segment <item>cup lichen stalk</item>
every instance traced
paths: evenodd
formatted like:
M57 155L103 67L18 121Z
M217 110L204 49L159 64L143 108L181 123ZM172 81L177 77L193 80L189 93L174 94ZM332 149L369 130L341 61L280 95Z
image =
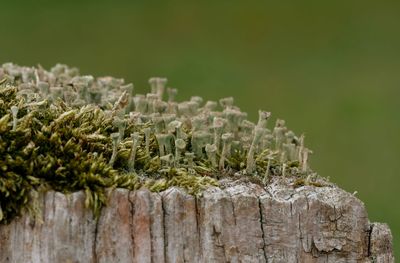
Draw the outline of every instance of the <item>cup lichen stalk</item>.
M15 131L17 127L18 118L17 115L19 110L18 106L12 106L11 109L13 119L12 126L12 130Z
M112 153L111 157L109 161L109 165L112 167L113 166L117 156L118 150L117 152L119 142L120 140L120 133L116 132L111 134L112 144Z
M265 128L267 124L267 120L270 118L271 114L270 112L260 111L259 112L259 120L257 125L254 130L254 137L247 156L247 163L246 172L250 174L251 172L252 174L255 168L255 160L254 158L255 150L257 146L260 142L265 132Z
M231 152L231 145L233 138L233 134L231 133L224 133L221 138L223 143L223 147L219 164L220 171L225 169L225 163L227 159L229 159Z
M186 147L186 143L183 139L179 138L175 140L175 167L178 167L180 162L181 156L184 151Z
M205 148L205 150L207 154L208 159L210 162L213 168L216 168L217 166L217 148L215 144L207 144Z

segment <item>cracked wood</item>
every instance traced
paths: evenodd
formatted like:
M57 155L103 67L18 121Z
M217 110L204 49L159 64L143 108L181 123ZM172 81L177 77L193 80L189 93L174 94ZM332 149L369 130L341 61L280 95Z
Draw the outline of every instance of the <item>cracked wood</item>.
M7 225L0 226L0 262L202 262L376 262L389 263L394 262L392 251L392 237L388 225L377 223L370 223L363 203L355 197L335 186L318 187L306 186L294 188L283 178L275 178L266 188L250 183L226 181L221 188L214 187L207 190L199 197L192 196L177 188L172 188L160 193L153 193L145 189L130 191L123 189L110 190L108 205L102 211L98 221L94 220L91 211L84 207L85 197L83 191L67 195L56 192L48 192L41 196L42 218L32 218L24 216Z

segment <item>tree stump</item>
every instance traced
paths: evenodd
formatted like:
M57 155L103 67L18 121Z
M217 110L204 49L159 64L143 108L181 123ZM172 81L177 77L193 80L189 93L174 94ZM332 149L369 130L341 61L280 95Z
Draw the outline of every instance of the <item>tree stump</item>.
M221 181L221 188L214 187L210 188L197 197L188 194L178 188L172 188L160 193L153 193L145 189L130 191L123 189L109 190L109 204L103 209L98 220L93 219L91 211L84 207L85 196L83 192L78 192L67 195L57 192L47 192L40 197L42 218L32 218L26 214L7 225L0 226L0 262L7 262L195 262L393 262L391 232L386 224L370 223L363 203L354 196L333 185L319 187L311 186L296 187L284 177L276 177L265 187L249 182Z

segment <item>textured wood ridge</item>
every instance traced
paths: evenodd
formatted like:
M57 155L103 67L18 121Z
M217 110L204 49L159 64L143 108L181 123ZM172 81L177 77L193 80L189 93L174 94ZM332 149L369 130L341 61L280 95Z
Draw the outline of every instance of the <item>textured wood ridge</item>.
M41 197L43 218L34 220L24 216L5 226L0 226L0 262L178 262L395 262L392 253L392 237L387 224L369 223L364 205L354 196L336 187L316 187L306 186L294 188L280 181L275 181L265 188L249 183L226 183L224 189L212 188L203 193L202 197L196 198L175 187L161 193L152 193L145 189L131 192L123 189L117 189L110 192L108 207L104 208L98 221L93 220L91 212L84 208L85 195L81 192L66 195L56 192L49 192Z

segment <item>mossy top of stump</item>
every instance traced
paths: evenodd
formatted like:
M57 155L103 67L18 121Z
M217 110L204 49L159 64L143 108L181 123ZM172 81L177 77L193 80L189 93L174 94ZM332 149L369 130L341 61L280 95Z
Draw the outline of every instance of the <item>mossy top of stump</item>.
M10 63L0 66L0 224L0 237L1 256L8 261L25 262L33 259L39 262L57 262L61 260L102 262L127 261L172 261L185 258L190 262L230 261L259 262L393 262L391 233L387 225L369 222L364 205L355 196L344 191L313 172L308 165L308 157L311 151L304 146L304 136L297 136L285 126L285 122L278 119L271 130L266 127L271 114L260 110L258 123L251 123L230 97L224 98L217 103L194 96L189 101L175 102L176 89L166 88L166 78L150 78L151 92L145 95L135 94L133 85L112 77L95 78L91 76L80 76L77 69L58 64L49 71L40 68L22 67ZM164 91L168 92L168 99L163 101Z
M135 94L133 85L124 83L123 78L80 76L78 69L59 64L47 71L41 67L21 67L7 62L0 67L0 199L0 222L7 223L26 209L34 214L37 209L36 198L40 191L53 190L65 193L84 190L86 194L86 206L91 207L97 217L106 200L105 190L111 186L133 190L144 186L153 191L161 191L176 185L193 194L198 194L210 185L218 186L218 179L228 177L251 181L266 185L273 176L293 177L293 185L312 185L317 186L328 184L309 168L308 157L311 152L304 144L304 136L297 136L285 126L285 122L278 119L271 130L266 127L271 114L260 110L257 124L247 120L247 115L236 106L232 97L223 98L219 102L211 101L204 102L201 97L193 96L190 100L179 103L175 101L176 89L166 87L167 80L163 78L151 78L149 82L151 90L147 95ZM165 91L168 98L163 100Z

